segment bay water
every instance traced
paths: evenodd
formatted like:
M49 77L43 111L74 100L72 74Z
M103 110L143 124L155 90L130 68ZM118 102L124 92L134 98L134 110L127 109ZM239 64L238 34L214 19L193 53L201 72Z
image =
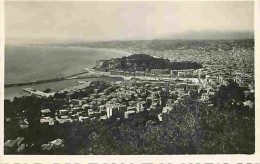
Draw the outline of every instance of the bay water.
M8 84L26 82L50 79L58 77L62 77L71 75L82 72L86 68L93 68L98 60L116 58L130 55L126 52L104 49L100 49L84 47L63 47L45 46L13 45L7 45L5 48L5 78L4 80L5 84ZM25 86L9 87L4 90L5 99L12 99L16 96L23 96L22 88L30 87L36 89L43 90L49 87L53 91L57 91L62 89L76 85L76 80L67 80L63 81L59 81L33 85L29 86ZM89 80L95 80L94 78Z

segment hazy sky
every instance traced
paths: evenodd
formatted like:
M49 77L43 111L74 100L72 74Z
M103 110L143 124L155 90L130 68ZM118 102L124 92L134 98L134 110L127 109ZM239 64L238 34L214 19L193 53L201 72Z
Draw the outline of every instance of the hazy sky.
M178 33L185 31L204 30L225 30L234 31L254 30L254 7L253 2L207 2L203 1L193 2L103 2L52 2L48 1L34 2L15 2L5 2L5 18L6 38L16 38L31 39L43 39L95 40L101 40L135 38L142 38L158 36L167 34Z

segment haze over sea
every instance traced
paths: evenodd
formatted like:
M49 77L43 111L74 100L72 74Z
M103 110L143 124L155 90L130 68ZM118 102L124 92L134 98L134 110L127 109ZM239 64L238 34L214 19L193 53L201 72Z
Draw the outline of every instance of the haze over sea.
M5 48L5 84L27 82L32 81L49 79L57 77L61 77L70 75L82 72L84 68L91 68L95 66L96 61L103 59L108 59L120 57L130 55L125 52L111 50L91 48L83 47L64 47L44 46L40 46L14 45L7 45ZM21 87L14 87L10 88L5 88L5 98L9 98L11 99L16 96L21 92ZM71 82L67 83L62 82L63 87L56 84L60 82L55 82L55 88L49 87L54 90L57 90L57 85L61 89L67 87L73 86L74 83ZM43 84L30 86L36 89ZM44 86L48 86L47 82ZM22 86L25 87L30 87L28 86ZM42 87L39 88L43 89Z

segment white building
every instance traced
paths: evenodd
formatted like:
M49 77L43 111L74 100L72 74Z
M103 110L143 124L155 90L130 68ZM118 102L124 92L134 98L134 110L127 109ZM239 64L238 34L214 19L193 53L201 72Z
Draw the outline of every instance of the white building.
M144 107L145 101L140 101L142 102L138 102L137 105L137 113L138 113L144 110Z

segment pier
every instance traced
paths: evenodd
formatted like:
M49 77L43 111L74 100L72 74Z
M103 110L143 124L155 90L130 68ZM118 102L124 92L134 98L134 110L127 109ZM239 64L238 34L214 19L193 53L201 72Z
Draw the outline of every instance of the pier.
M54 95L56 93L54 92L50 93L46 93L35 89L29 88L23 88L22 90L31 94L32 95L34 95L38 97L49 97Z

